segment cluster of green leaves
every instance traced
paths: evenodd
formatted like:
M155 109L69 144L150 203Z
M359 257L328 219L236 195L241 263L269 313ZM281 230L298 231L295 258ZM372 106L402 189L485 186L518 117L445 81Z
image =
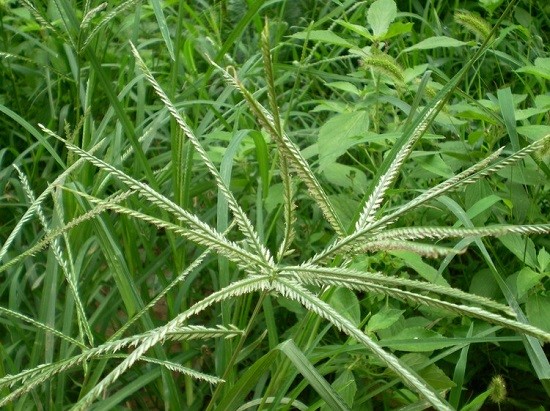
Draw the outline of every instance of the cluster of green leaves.
M0 201L0 406L10 409L395 409L479 409L491 402L512 409L532 409L550 396L550 367L541 344L550 341L548 278L550 274L549 167L550 56L547 46L548 5L537 10L530 1L479 0L460 10L441 0L428 3L387 0L341 2L228 0L219 2L171 0L105 2L58 0L42 3L9 0L0 4L1 51L0 120L4 134L0 148L0 183L5 189Z

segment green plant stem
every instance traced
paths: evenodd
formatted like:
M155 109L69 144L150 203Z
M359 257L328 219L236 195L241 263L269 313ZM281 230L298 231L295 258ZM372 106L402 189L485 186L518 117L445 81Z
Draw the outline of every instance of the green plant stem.
M263 301L267 293L261 293L258 300L256 304L253 312L248 321L248 324L239 341L235 348L231 357L227 364L226 368L222 377L224 381L230 373L234 371L232 369L236 362L236 361L244 345L246 339L253 329L254 324L255 326L255 321L262 307ZM204 411L210 411L214 409L216 402L217 398L221 395L223 389L224 383L219 383L213 393L208 406Z

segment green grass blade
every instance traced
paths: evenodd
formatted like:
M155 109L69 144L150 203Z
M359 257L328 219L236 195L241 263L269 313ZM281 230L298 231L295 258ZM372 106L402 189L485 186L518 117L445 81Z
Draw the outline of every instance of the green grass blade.
M452 388L449 397L449 403L456 409L458 410L460 401L461 395L464 385L464 380L467 367L468 352L470 347L470 343L461 349L459 360L456 364L453 376L453 382L457 385ZM471 338L473 331L473 322L469 328L466 338Z
M219 403L215 405L215 410L228 411L234 411L242 404L245 398L252 390L256 385L262 376L270 370L280 354L277 350L272 350L256 361L243 373L235 384L226 394Z
M28 122L19 115L12 110L5 106L0 103L0 111L6 115L26 130L39 142L42 147L44 147L61 167L65 168L65 162L61 158L54 147L50 143L39 131Z
M332 410L349 410L348 406L340 396L327 381L317 370L314 366L292 340L287 340L279 345L278 349L287 356L295 367L316 391L330 408Z
M52 334L53 335L83 349L87 349L87 346L81 342L76 340L73 338L62 333L54 328L51 327L32 318L22 314L6 308L0 306L0 312L3 317L12 317L31 324L36 327L36 328Z
M504 89L499 89L497 92L498 101L500 108L502 116L506 129L511 141L513 150L515 151L519 151L521 147L520 146L519 139L516 127L515 111L514 107L514 103L512 94L511 89L508 87Z
M162 6L160 0L151 0L155 16L165 44L167 50L172 61L175 61L175 56L174 47L171 38L168 24L162 10Z

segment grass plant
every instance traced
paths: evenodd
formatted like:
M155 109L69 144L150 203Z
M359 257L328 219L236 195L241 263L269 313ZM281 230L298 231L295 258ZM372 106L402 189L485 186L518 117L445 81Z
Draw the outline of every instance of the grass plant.
M548 8L526 0L471 2L461 6L437 0L423 5L417 1L206 1L164 0L114 2L55 0L47 2L0 2L0 62L1 182L5 192L0 199L0 407L7 409L159 409L222 410L273 409L325 410L434 409L441 410L542 409L550 394L550 367L543 345L550 341L548 279L550 272L548 154L550 150Z

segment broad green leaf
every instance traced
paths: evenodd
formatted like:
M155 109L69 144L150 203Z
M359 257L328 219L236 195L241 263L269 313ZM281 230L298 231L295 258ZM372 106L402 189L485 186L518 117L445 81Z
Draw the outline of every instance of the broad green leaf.
M350 188L355 192L359 194L363 194L367 183L367 179L364 172L354 167L337 163L333 163L326 167L323 174L328 181L333 184L345 188Z
M333 32L328 30L312 30L310 31L305 31L293 34L289 37L297 39L315 41L342 46L349 48L356 46Z
M406 364L412 369L418 372L420 370L429 365L430 361L430 358L424 354L418 353L406 353L400 356L400 360Z
M537 95L534 100L536 108L537 107L544 107L549 108L550 106L550 95L547 95L543 94L541 95Z
M451 346L456 344L434 331L426 329L422 327L411 327L403 330L392 337L381 340L381 343L389 348L401 351L418 352L427 352Z
M494 12L503 2L505 0L479 0L479 2L485 10L486 10L490 13Z
M354 95L360 95L361 93L359 89L353 84L349 82L342 81L339 81L335 82L327 83L326 85L331 88L344 91L350 93Z
M519 271L516 282L517 288L517 293L519 299L532 288L540 282L544 275L536 272L529 267L525 267Z
M277 298L277 301L278 305L295 314L297 318L303 318L307 311L301 304L295 301L289 299L283 298Z
M425 73L429 66L428 64L423 64L412 67L408 67L403 70L403 79L405 83L409 83L409 82Z
M481 106L468 103L464 102L460 102L449 106L450 110L459 118L472 119L484 121L495 125L499 124L498 118L487 109Z
M507 198L502 199L506 201L509 200L512 209L529 209L530 200L528 194L521 185L528 185L538 187L544 185L548 181L545 175L543 174L537 169L531 167L527 168L520 164L516 164L505 169L499 170L496 174L505 179L510 183L517 183L511 185ZM518 203L517 200L524 201L526 203Z
M270 186L268 194L264 201L264 205L266 209L266 211L270 213L274 211L277 206L283 204L283 195L284 191L282 183L278 183Z
M550 126L542 124L537 124L535 125L531 125L521 126L517 127L518 134L522 135L531 141L536 141L541 139L549 135L550 135Z
M409 23L395 22L390 25L385 34L377 37L372 35L367 28L361 25L350 23L342 20L338 20L337 23L346 28L358 34L367 39L371 40L375 39L379 41L388 39L402 34L411 32L413 27L413 23Z
M385 35L381 36L378 40L385 40L403 34L411 32L413 27L413 23L403 23L398 21L393 23L389 26L389 27Z
M342 26L360 35L365 38L371 40L372 36L370 32L369 32L367 28L361 25L351 23L341 20L337 20L336 22Z
M334 290L328 302L336 311L345 317L349 320L355 325L359 324L361 319L359 302L356 294L352 291L343 287L339 287Z
M470 293L493 299L500 298L502 294L499 289L498 285L494 279L493 276L489 270L485 269L480 271L475 274L470 283L469 291Z
M550 263L550 253L547 252L545 248L542 248L539 252L537 259L539 264L539 268L541 272L546 271L548 267L549 269Z
M439 48L459 47L464 46L470 44L450 37L444 36L433 36L435 37L430 37L414 45L404 49L403 52L407 52L415 50L421 50Z
M526 313L529 320L531 324L544 330L550 333L550 296L543 295L537 294L532 294L528 299L526 305Z
M350 195L344 192L338 194L330 195L329 198L334 207L343 224L350 224L354 216L355 211L359 204L357 200L352 199Z
M371 317L368 322L367 327L367 332L373 332L386 329L392 326L401 316L405 311L391 308L385 306L378 312Z
M493 201L489 200L483 201L480 203L480 199L493 198L493 191L491 186L486 180L480 180L466 187L464 194L464 205L467 212L466 214L469 219L472 219L480 215L480 218L475 219L476 225L483 224L486 219L490 216L490 210L481 211L482 207L489 204Z
M332 385L333 389L337 392L350 408L353 406L353 402L357 391L357 386L354 375L350 370L346 368L334 381L331 385ZM332 411L332 409L326 404L321 407L321 410L326 411Z
M523 109L519 109L515 110L515 117L517 121L521 121L536 115L544 113L548 113L549 109L547 107L539 108L531 107L529 108Z
M516 70L516 72L525 73L531 74L544 79L550 80L550 58L544 58L540 57L535 60L534 65L530 66L525 66L520 68Z
M367 111L360 110L355 112L337 114L327 121L319 130L318 148L319 152L319 164L321 172L328 166L333 163L350 148L360 143L380 138L380 136L372 133L368 133L369 125L370 124L369 115Z
M340 101L320 100L320 104L318 104L310 111L315 112L321 112L325 111L339 113L345 113L348 108L348 104Z
M437 115L434 121L437 123L441 124L450 128L456 128L457 126L466 125L468 122L451 115L449 113L441 111Z
M508 234L503 236L499 237L500 242L509 250L521 261L528 265L530 267L536 269L538 264L537 263L537 257L535 248L534 244L532 240L528 238L524 238L517 234Z
M494 195L489 195L489 196L482 198L479 200L467 210L467 215L470 219L474 218L485 211L490 209L498 202L502 201L501 197Z
M367 15L367 20L373 32L374 37L379 38L385 35L388 31L390 25L395 19L397 15L397 8L394 0L376 0L369 8Z
M423 369L418 372L421 377L434 388L437 390L448 390L456 385L436 364L432 364L427 367Z

